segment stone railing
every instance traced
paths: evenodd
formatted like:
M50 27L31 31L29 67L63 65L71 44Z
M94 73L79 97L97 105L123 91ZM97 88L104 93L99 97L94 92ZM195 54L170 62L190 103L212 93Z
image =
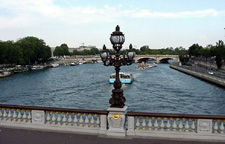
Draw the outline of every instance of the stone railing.
M0 105L0 125L7 126L26 127L40 129L47 129L67 131L71 131L95 133L103 133L103 135L106 131L106 123L108 111L94 110L71 109L63 108L38 107L29 106L7 105Z
M128 121L128 126L127 135L132 136L145 136L175 138L199 139L220 140L225 140L224 128L224 124L225 116L211 115L198 115L180 114L158 113L153 113L133 112L129 112L127 113Z
M66 132L75 132L87 134L95 134L111 136L132 137L155 137L174 138L185 139L225 141L225 135L224 124L225 116L215 115L200 115L180 114L158 113L134 112L127 112L125 108L121 109L117 108L111 108L107 111L97 110L88 110L76 109L60 108L40 107L28 106L8 105L4 105L0 104L0 126L14 127L34 129L44 130L48 130Z

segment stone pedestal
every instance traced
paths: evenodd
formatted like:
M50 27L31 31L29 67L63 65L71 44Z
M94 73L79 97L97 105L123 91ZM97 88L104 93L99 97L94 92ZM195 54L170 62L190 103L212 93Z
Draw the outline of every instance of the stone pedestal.
M126 136L125 123L125 115L127 111L125 110L127 110L127 106L126 106L122 108L109 108L107 109L109 112L107 120L108 120L109 127L107 131L107 135L110 136L117 136L124 137Z

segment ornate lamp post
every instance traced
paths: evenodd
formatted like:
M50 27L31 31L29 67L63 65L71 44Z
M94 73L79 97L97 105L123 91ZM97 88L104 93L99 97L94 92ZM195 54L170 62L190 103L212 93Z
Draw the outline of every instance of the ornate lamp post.
M123 95L123 91L121 88L122 85L119 76L120 66L125 65L131 65L135 55L135 52L132 51L132 46L130 43L129 50L126 54L121 56L120 53L119 53L122 48L122 46L125 41L125 37L123 33L121 31L120 33L120 28L117 24L116 29L112 34L111 33L110 40L111 42L113 46L112 46L113 48L116 52L115 56L110 56L108 51L105 46L104 44L103 49L103 50L101 54L100 55L103 62L105 66L115 66L116 76L116 78L114 84L114 88L112 91L112 96L109 101L109 103L112 105L109 107L114 108L122 108L126 105L124 104L126 100L124 96Z

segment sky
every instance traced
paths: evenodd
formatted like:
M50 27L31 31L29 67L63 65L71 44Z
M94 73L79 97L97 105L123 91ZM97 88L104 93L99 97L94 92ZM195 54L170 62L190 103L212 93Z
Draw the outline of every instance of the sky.
M210 44L214 45L220 40L225 41L225 0L0 0L0 40L3 41L11 40L16 41L27 36L33 36L42 39L51 47L55 47L65 43L70 47L78 47L82 45L91 45L101 49L104 43L107 48L112 48L109 38L111 33L115 30L116 25L120 25L120 29L125 35L125 42L122 48L128 48L130 43L136 48L147 45L152 49L156 49L170 47L183 47L187 49L195 42L204 47Z

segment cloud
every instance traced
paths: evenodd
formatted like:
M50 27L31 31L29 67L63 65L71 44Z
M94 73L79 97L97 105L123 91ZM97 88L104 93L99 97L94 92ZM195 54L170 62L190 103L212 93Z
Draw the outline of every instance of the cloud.
M176 12L151 12L148 10L141 10L134 14L133 13L133 17L141 18L145 17L146 18L185 18L194 17L198 17L217 16L221 13L213 9L208 9L206 10L192 11Z
M115 22L123 20L125 18L130 18L134 19L141 18L179 18L200 17L217 16L221 14L221 12L211 9L204 10L198 11L170 12L152 12L149 10L137 8L133 9L122 9L122 6L112 7L107 5L103 7L99 8L87 6L86 7L76 6L71 5L66 7L61 6L54 3L54 0L0 0L1 5L0 6L0 11L4 11L4 15L0 13L0 19L1 25L0 23L1 28L18 27L34 26L38 25L42 23L45 24L49 22L55 23L66 24L70 24L70 25L87 23L94 22Z

